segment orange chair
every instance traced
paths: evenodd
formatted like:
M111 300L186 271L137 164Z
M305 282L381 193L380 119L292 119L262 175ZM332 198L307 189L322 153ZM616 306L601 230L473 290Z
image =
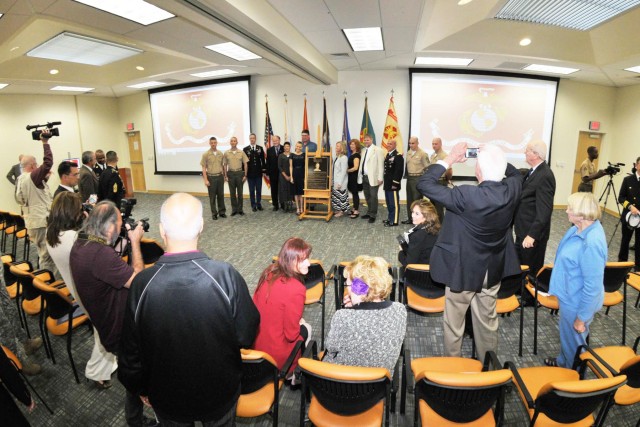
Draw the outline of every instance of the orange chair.
M141 252L145 268L152 266L165 253L164 249L155 239L151 239L143 238L140 243Z
M603 306L607 307L605 314L608 315L610 308L622 302L623 304L622 327L622 346L626 341L627 297L626 296L627 292L626 284L627 278L634 265L634 262L607 262L605 266L604 279L605 296ZM624 295L618 291L624 285L623 289Z
M517 275L512 276L502 279L500 287L497 297L496 312L503 317L505 314L509 315L520 307L519 349L519 356L522 356L523 338L523 321L522 300L516 297L516 293L523 290L526 278L529 273L529 267L525 265L521 265L521 273Z
M533 282L528 280L525 284L525 288L531 295L534 299L534 349L533 353L537 355L537 341L538 319L538 305L550 309L551 315L557 315L559 308L559 302L555 296L547 295L553 266L550 263L542 267L537 274ZM528 275L529 280L532 277Z
M630 273L627 279L626 284L638 291L638 295L634 306L637 309L640 301L640 272L636 272L634 273Z
M17 246L18 240L22 239L24 240L23 253L23 260L29 260L29 254L30 242L28 233L23 216L18 214L10 213L10 215L14 224L13 237L12 248L11 253L14 257L17 257Z

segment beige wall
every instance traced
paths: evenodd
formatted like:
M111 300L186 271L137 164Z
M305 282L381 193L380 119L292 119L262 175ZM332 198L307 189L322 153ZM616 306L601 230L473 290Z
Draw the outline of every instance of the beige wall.
M129 166L129 160L125 124L132 121L141 135L147 189L151 191L184 191L206 193L200 176L177 176L155 175L152 128L148 96L145 92L117 99L86 96L30 96L0 95L0 126L5 154L0 163L0 172L6 171L17 162L18 153L33 153L41 160L41 149L24 128L28 124L54 120L62 121L61 138L54 138L52 142L55 162L69 154L73 157L79 157L82 151L100 148L119 152L120 166ZM269 105L274 133L284 136L284 92L288 95L288 129L293 141L298 139L301 129L303 94L307 92L309 121L313 140L317 140L317 126L322 120L322 91L327 99L332 142L341 138L343 92L347 92L349 121L353 137L357 137L362 117L364 92L368 91L369 109L378 139L380 140L391 90L394 89L395 103L404 145L409 135L409 80L407 70L392 71L340 72L338 85L316 86L294 76L286 75L253 78L251 82L252 128L260 141L264 132L265 94L269 95ZM588 129L588 121L601 120L604 135L600 164L605 165L607 160L627 162L625 170L630 169L630 163L640 152L638 145L628 136L640 134L640 122L636 119L640 104L640 86L624 88L605 87L562 80L559 87L553 134L551 165L557 180L555 204L564 205L570 192L579 131ZM3 207L15 210L11 185L6 181L0 188ZM52 189L59 184L56 175L51 182ZM603 191L604 179L596 187L597 192ZM619 188L623 173L614 180ZM269 194L265 186L262 193Z

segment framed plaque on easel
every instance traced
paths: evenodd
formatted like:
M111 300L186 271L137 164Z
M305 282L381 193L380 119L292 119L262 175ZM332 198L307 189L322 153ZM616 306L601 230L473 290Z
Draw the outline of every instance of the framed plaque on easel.
M305 158L305 177L304 200L304 209L299 219L309 218L322 219L329 221L333 215L331 207L331 193L332 171L332 156L330 152L317 152L313 155L307 152Z

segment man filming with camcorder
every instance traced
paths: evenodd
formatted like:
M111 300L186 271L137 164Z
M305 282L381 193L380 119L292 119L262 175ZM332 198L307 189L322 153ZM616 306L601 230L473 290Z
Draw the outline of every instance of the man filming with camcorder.
M598 159L599 153L597 147L593 146L587 147L588 158L581 164L580 173L582 181L577 188L579 192L593 192L593 181L594 181L606 175L608 173L603 169L597 170L593 160Z
M638 253L640 246L639 240L640 236L640 157L638 157L632 170L632 173L625 177L622 183L619 194L618 201L623 207L623 211L621 215L622 229L622 236L618 258L618 261L627 261L629 253L629 246L631 238L635 232L635 270L640 272L640 256Z
M26 228L28 229L31 242L35 244L38 253L40 269L49 269L55 276L60 277L57 269L46 248L46 233L47 221L52 201L52 197L48 186L48 182L53 164L53 157L49 141L54 132L59 135L58 128L53 128L53 124L61 124L61 122L55 122L45 125L35 125L27 126L27 130L45 126L45 129L32 132L33 137L37 135L42 144L44 154L42 165L38 166L33 156L24 155L33 161L33 167L28 177L24 177L19 180L19 184L16 190L16 199L22 208Z

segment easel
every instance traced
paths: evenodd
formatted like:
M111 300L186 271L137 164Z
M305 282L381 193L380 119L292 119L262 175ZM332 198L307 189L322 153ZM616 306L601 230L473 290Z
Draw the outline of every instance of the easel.
M305 218L322 219L328 222L332 218L333 214L331 207L331 192L332 168L331 153L320 150L315 152L315 156L309 156L308 147L305 153L305 184L303 200L303 211L297 219L301 220ZM322 207L322 209L317 208Z

